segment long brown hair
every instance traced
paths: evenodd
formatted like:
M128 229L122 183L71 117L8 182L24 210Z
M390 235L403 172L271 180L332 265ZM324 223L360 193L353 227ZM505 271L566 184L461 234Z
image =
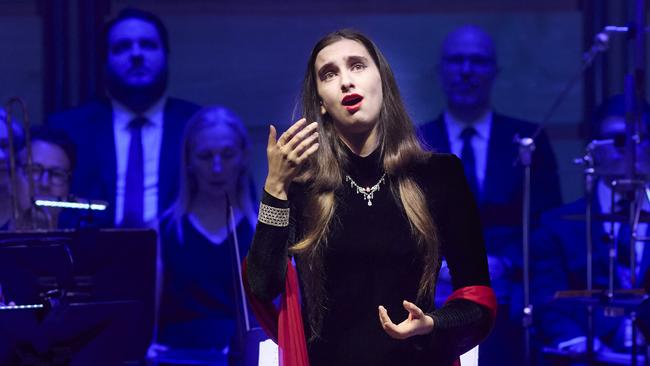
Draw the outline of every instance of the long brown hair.
M357 41L364 46L377 66L381 77L383 100L378 121L379 146L383 167L390 179L393 195L405 212L410 224L413 236L417 239L425 264L419 285L417 303L429 305L435 291L435 284L439 266L437 228L429 211L423 191L411 176L413 166L424 161L429 155L422 148L416 136L413 124L405 109L392 71L384 56L372 41L357 31L346 29L328 34L315 45L308 62L302 89L302 102L303 116L309 121L317 121L319 125L319 148L305 169L300 179L308 182L309 192L302 219L304 224L303 234L290 249L294 253L299 253L306 262L302 275L306 283L305 291L308 301L308 315L313 339L319 335L326 301L324 294L322 272L322 253L327 244L327 238L336 209L335 191L342 186L342 169L347 165L346 156L339 142L330 115L320 113L320 98L317 91L317 73L315 69L315 60L320 51L327 46L344 39Z

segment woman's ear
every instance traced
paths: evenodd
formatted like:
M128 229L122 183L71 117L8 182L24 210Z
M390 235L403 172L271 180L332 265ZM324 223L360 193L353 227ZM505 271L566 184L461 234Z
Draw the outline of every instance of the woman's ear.
M325 115L327 112L327 111L324 106L322 101L320 101L320 111L321 115Z

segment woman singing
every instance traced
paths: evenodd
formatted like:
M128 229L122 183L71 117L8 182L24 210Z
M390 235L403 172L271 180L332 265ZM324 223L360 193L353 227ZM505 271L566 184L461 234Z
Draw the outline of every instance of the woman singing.
M304 365L307 360L297 362L295 348L305 347L310 365L452 365L458 356L476 345L489 334L494 316L494 296L491 289L477 208L465 178L460 160L451 155L432 154L422 150L403 104L393 74L382 53L368 38L354 31L344 30L329 34L317 43L308 62L302 93L303 118L278 137L274 126L270 127L267 151L269 170L254 239L246 261L252 305L267 303L278 295L291 291L286 280L294 269L287 266L287 257L295 258L302 298L305 343L291 335L280 338L281 356L286 364ZM455 292L443 307L435 309L432 300L442 257L448 261ZM285 324L278 324L280 334L288 328Z

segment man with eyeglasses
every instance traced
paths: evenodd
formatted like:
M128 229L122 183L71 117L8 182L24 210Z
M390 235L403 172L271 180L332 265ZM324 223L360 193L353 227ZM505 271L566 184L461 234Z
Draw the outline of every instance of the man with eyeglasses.
M480 362L489 365L523 365L520 352L523 347L523 334L521 324L523 301L521 282L522 264L522 228L523 167L518 161L518 147L514 141L514 136L529 137L535 136L536 149L533 156L531 205L534 221L541 212L562 204L556 160L546 134L535 124L505 116L494 111L492 105L492 88L499 71L494 42L486 32L477 26L467 25L458 28L448 34L442 45L438 73L446 100L446 108L436 120L423 124L420 131L423 139L430 147L439 152L454 153L462 159L466 176L480 209L492 283L499 302L499 312L495 329L480 349ZM441 278L445 279L446 266L442 266ZM437 291L441 296L445 291Z
M72 220L61 220L61 209L55 208L42 208L37 211L32 211L32 198L29 194L28 184L31 178L34 189L34 196L46 196L54 198L68 199L70 192L70 183L71 173L76 159L75 146L63 132L39 126L31 130L30 136L31 144L32 164L27 164L27 150L21 143L23 133L19 127L14 129L19 149L17 157L17 185L16 190L20 214L18 222L14 222L10 212L0 230L29 229L52 229L69 227ZM0 268L0 278L4 279L0 284L0 306L20 304L31 296L32 284L23 282L24 277L32 274L25 274L20 266L13 268L10 264L9 268ZM0 113L0 144L7 138L4 126L3 113ZM0 158L5 158L8 152L4 144L0 146ZM3 283L8 288L6 299L3 290ZM11 208L10 199L0 203L7 204Z
M40 208L35 214L31 214L32 199L29 195L29 180L33 182L34 196L47 197L67 200L70 193L70 186L71 174L76 158L74 145L63 132L42 127L33 130L31 134L31 142L32 164L27 164L27 152L24 147L18 155L18 187L19 206L24 219L35 223L38 228L60 228L63 223L59 221L61 209L57 208Z

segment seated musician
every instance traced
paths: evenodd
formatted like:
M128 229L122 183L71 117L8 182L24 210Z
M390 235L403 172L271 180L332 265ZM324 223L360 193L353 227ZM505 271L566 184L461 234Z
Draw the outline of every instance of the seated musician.
M531 254L533 297L536 303L536 318L539 340L546 345L565 351L577 353L586 351L587 329L587 308L576 305L561 305L551 301L556 290L587 290L587 266L586 233L584 217L588 201L583 198L542 215L539 229L533 235ZM625 111L624 95L618 95L607 100L597 111L592 139L609 140L613 142L593 152L598 175L593 185L592 216L594 220L591 228L593 248L593 289L607 289L609 282L609 264L608 253L611 242L615 239L619 242L614 274L614 289L627 289L632 288L630 266L630 233L628 224L629 200L622 194L614 192L614 207L612 207L612 179L621 178L624 171ZM595 351L629 352L633 342L630 319L619 317L605 317L601 308L594 309ZM637 287L649 286L650 250L645 250L639 241L635 246ZM640 144L641 156L648 156L648 140ZM647 139L647 122L645 118L640 130L642 138ZM620 213L618 220L606 221L604 214ZM640 223L637 234L645 235L648 223ZM648 211L649 205L646 199L641 208ZM639 165L647 167L647 163Z

